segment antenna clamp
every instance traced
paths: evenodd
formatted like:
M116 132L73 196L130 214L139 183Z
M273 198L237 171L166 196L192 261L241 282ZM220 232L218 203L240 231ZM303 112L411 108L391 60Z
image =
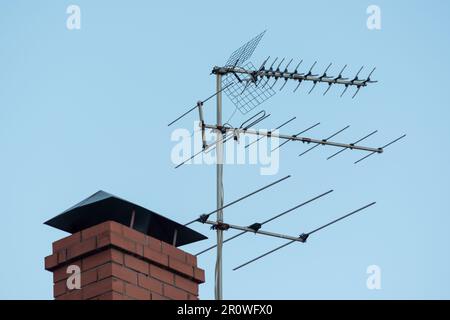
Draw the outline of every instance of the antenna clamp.
M197 220L198 221L202 223L206 223L207 219L208 221L209 215L207 214L202 214L202 216L201 214Z
M212 230L216 230L227 231L230 227L230 225L222 222L217 222L217 223L212 225L211 228Z
M301 241L301 242L305 243L307 240L309 236L310 235L306 233L302 233L299 237L299 238Z
M254 230L255 234L262 226L262 224L260 223L255 223L247 227L250 229Z

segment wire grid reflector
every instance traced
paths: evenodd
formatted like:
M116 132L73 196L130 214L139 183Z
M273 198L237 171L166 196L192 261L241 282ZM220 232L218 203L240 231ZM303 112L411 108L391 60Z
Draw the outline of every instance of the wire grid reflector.
M264 35L266 31L264 31L246 43L238 49L232 53L227 62L225 66L241 66L244 62L250 58L261 39Z
M240 74L241 82L237 81L235 77L231 72L222 77L222 87L225 87L234 81L235 84L231 85L224 90L225 93L238 110L243 114L246 114L267 100L275 94L275 91L268 85L263 87L261 83L257 86L251 79L251 75L245 74ZM254 71L256 70L254 66L251 62L247 62L243 67L245 69Z

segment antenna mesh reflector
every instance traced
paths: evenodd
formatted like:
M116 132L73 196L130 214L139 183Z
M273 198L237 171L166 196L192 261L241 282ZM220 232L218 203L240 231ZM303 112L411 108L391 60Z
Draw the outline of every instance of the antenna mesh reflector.
M246 114L267 100L275 94L274 90L270 88L270 85L263 87L263 83L259 83L258 86L251 80L251 76L247 74L241 74L240 77L242 82L237 81L233 74L228 73L222 77L222 88L233 82L236 84L231 85L224 90L225 93L238 110L243 114ZM254 66L251 62L247 62L244 66L245 69L250 70L256 70Z
M229 58L225 66L240 66L246 61L250 58L261 39L264 35L266 31L264 31L246 43L238 49L232 53L232 54Z

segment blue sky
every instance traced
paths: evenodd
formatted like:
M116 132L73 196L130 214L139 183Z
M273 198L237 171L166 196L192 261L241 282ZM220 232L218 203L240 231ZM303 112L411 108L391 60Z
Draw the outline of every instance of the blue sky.
M0 280L0 298L52 299L52 276L43 267L43 258L50 253L52 242L66 235L41 223L100 189L140 204L181 222L187 221L215 207L215 166L187 166L174 170L169 156L174 144L167 123L197 101L214 91L215 79L209 73L214 65L223 64L234 49L263 30L268 31L250 61L260 64L268 55L300 59L309 65L317 59L319 72L330 62L334 63L331 74L336 74L342 65L348 64L347 75L352 76L361 65L378 67L373 77L380 82L362 90L355 100L348 95L341 99L335 87L324 98L319 89L307 96L305 86L292 95L292 84L257 109L272 113L264 125L269 128L297 115L297 121L284 128L286 133L293 133L320 121L322 125L310 133L319 139L347 125L349 129L335 140L353 141L376 129L380 131L364 144L378 147L406 132L407 138L358 165L352 163L362 154L348 151L332 160L325 160L335 149L321 147L300 158L296 156L307 146L290 143L281 152L279 173L275 176L261 176L257 165L225 165L225 203L287 174L294 176L286 182L226 210L227 222L246 225L266 218L332 188L334 194L266 226L270 230L295 235L313 228L372 201L378 201L375 206L310 238L307 244L292 245L246 268L233 272L233 267L284 242L250 235L224 246L224 297L231 299L348 299L450 299L450 268L449 143L449 94L447 78L450 73L449 19L450 5L445 1L247 1L78 1L1 1L0 7L0 213L2 218ZM207 280L199 292L202 299L213 298L214 256L212 252L199 257L199 265L206 270ZM81 30L66 29L66 7L75 3L81 7ZM366 8L373 3L381 8L382 30L368 30ZM381 290L368 290L366 268L374 263L382 269ZM194 253L214 242L214 233L202 225L194 227L211 239L183 248ZM224 97L225 119L233 112L233 105ZM196 114L178 124L191 129ZM232 123L239 125L246 117L236 114ZM211 122L214 118L211 103L205 117Z

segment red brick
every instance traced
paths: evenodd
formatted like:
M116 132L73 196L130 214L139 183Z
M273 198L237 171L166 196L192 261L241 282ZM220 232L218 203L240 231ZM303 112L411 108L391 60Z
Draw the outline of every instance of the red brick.
M197 266L197 257L188 253L186 253L186 262L191 265L193 266Z
M167 255L160 252L154 250L148 247L145 247L144 250L144 257L156 263L164 266L168 266L168 257Z
M85 271L95 268L104 264L111 261L111 257L108 250L104 250L106 251L99 252L87 257L82 259L82 269Z
M123 264L124 262L124 257L123 253L115 249L110 249L111 251L111 260L119 264Z
M117 278L133 284L137 284L137 274L134 270L128 269L120 265L113 263L109 263L102 266L97 270L98 272L98 279L100 280L109 277L115 277Z
M70 246L81 242L81 232L77 232L67 237L61 239L57 241L53 242L52 246L53 248L53 252L56 252L62 249L64 249Z
M143 245L145 245L147 244L146 240L146 236L145 234L130 228L125 226L123 226L122 233L125 238L130 239L134 241Z
M108 278L91 284L83 288L83 299L90 299L112 290L112 278Z
M97 281L97 270L93 269L94 270L91 270L84 272L81 273L81 286L82 288L89 284L94 282Z
M196 295L198 295L198 284L194 282L193 281L177 275L175 275L175 286L189 292L190 293Z
M101 248L106 247L112 245L112 240L113 234L109 232L104 232L104 233L97 235L97 248Z
M193 267L176 259L175 259L170 256L169 259L169 267L173 269L190 277L193 277Z
M170 256L170 258L173 258L183 262L186 262L186 256L185 252L167 243L163 242L162 243L162 252Z
M149 300L150 298L150 291L147 290L143 288L130 284L126 283L128 284L125 284L125 294L130 297L140 300Z
M113 278L108 278L104 279L88 285L84 288L83 289L83 299L90 299L110 291L115 291L119 293L123 293L123 282L120 280Z
M162 250L162 241L159 240L150 236L146 236L146 240L147 246L148 247L158 252L161 252Z
M125 266L137 271L148 275L149 273L149 265L148 263L144 261L129 255L125 255L124 258L124 262Z
M82 268L83 266L83 271L86 271L112 261L122 264L123 262L123 254L119 251L115 249L106 249L108 250L101 251L83 259Z
M140 244L141 243L136 243L136 245L135 254L141 256L141 258L144 254L143 252L144 250L144 245Z
M122 225L116 222L112 221L107 221L102 223L101 223L81 231L81 240L85 240L103 233L106 232L115 232L119 234L122 232Z
M123 300L127 299L123 295L113 291L112 291L105 293L95 298L97 300Z
M45 257L45 268L46 270L50 270L54 268L58 265L58 258L57 254L52 254L52 255Z
M154 292L151 292L151 300L167 300L169 299L161 295Z
M124 291L124 283L123 281L113 277L114 278L110 278L112 281L112 290L117 292L119 293L123 293Z
M57 297L65 293L68 291L67 284L66 285L66 280L62 280L54 284L53 289L54 298L55 297Z
M136 249L136 243L133 241L125 239L122 235L112 232L105 232L107 233L100 234L97 238L97 248L101 248L105 246L113 245L117 247L130 252L135 253Z
M138 276L138 285L150 291L155 292L159 294L162 294L162 282L153 278L140 274Z
M82 294L83 292L82 288L81 290L73 290L55 298L57 300L83 300Z
M167 270L161 268L154 265L150 265L150 275L155 278L162 281L167 283L172 284L174 283L174 274L171 272Z
M96 249L96 238L91 238L79 243L72 246L67 249L67 259L72 259L72 258L80 256Z
M65 249L63 249L57 252L58 259L58 262L59 264L64 263L67 259L67 250Z
M188 294L188 300L199 300L199 299L197 295Z
M61 267L59 268L54 270L53 273L53 282L55 283L61 280L65 279L69 276L66 272L66 267Z
M164 296L165 296L171 299L178 300L187 300L188 294L184 291L180 289L174 287L170 285L164 284Z
M195 267L194 268L194 276L195 280L196 280L200 283L204 283L205 281L205 271L202 269Z

